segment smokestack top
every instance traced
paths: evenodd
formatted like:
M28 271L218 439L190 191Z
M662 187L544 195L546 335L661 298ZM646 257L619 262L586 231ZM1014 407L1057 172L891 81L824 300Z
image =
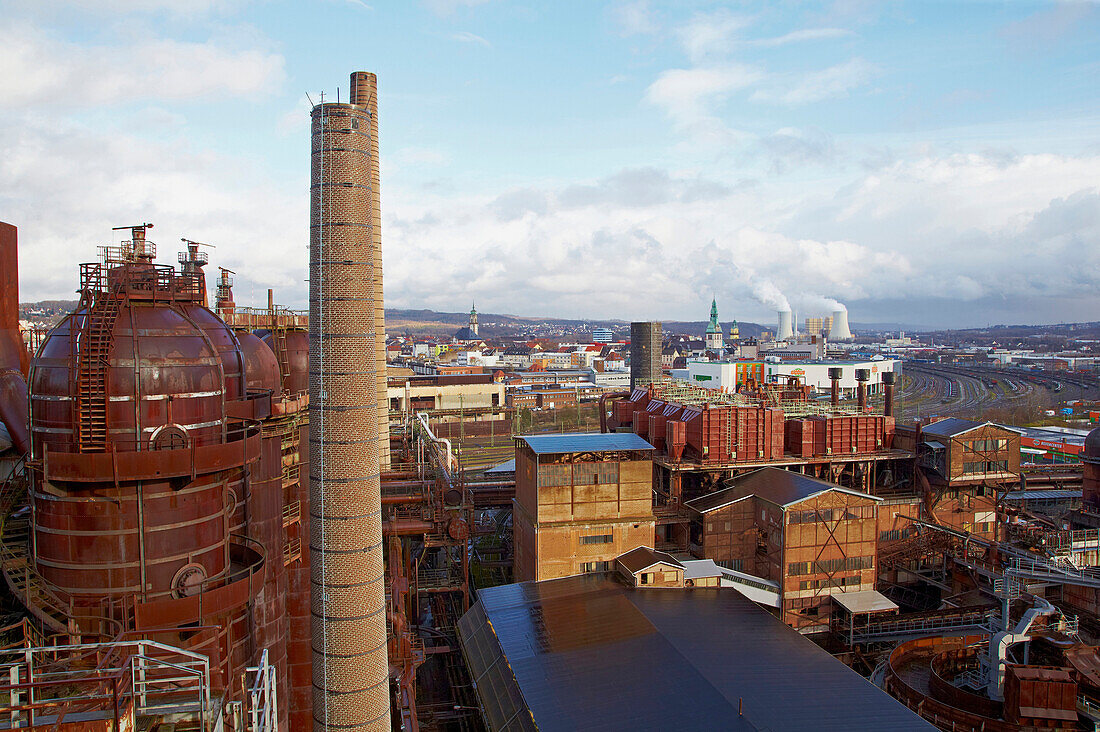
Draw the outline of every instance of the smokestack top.
M376 102L377 88L377 77L374 73L362 71L351 72L349 86L349 104L368 106Z

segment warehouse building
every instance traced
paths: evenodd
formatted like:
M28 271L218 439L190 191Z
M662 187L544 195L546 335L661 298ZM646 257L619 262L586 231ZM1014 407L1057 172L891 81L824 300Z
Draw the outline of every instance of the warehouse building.
M808 730L934 730L932 726L832 656L730 588L657 589L631 588L610 572L482 589L477 603L459 620L459 638L490 730L538 730L545 732L588 730L723 730L789 732Z

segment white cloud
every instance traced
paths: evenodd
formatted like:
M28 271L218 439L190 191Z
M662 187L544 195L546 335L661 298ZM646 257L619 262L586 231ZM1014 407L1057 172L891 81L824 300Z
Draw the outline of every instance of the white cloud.
M491 0L424 0L424 4L433 12L441 16L451 15L460 9L477 7L486 4Z
M459 42L470 43L480 45L487 47L491 47L490 43L487 39L467 31L460 31L450 35L450 38Z
M620 34L624 36L656 34L659 28L653 12L647 0L635 0L631 2L621 2L612 7L611 11L612 17L619 28Z
M171 262L182 235L218 246L211 254L212 266L221 264L237 271L242 304L254 294L259 304L267 287L276 287L281 297L296 297L301 304L307 262L308 218L308 170L293 180L277 179L254 167L254 161L221 156L207 150L194 150L181 141L154 142L115 131L100 133L79 125L37 115L11 115L0 122L0 199L5 202L4 219L20 228L21 294L24 299L71 298L77 285L76 263L96 260L98 246L123 238L110 228L145 220L157 225L150 237L159 244L160 261Z
M736 15L725 9L721 9L712 13L695 15L684 25L677 30L677 35L682 46L690 59L695 63L700 63L709 57L728 54L732 49L737 33L749 24L749 18Z
M164 12L174 16L199 16L214 13L224 13L236 10L249 0L61 0L38 0L33 4L35 12L66 12L71 11L86 12L98 15L109 14L151 13Z
M756 39L747 42L748 45L760 47L777 47L799 42L827 39L841 38L854 35L851 31L839 28L812 28L793 31L777 37Z
M764 75L751 66L732 64L719 67L700 67L685 69L673 69L662 72L646 91L646 101L663 109L665 113L681 131L699 137L734 139L739 134L728 129L715 114L715 109L732 93L743 89L759 81Z
M863 59L858 57L825 69L800 75L792 74L774 77L765 88L758 89L749 98L754 101L779 103L793 106L846 96L853 90L866 84L879 73L876 67Z
M0 31L0 107L23 107L40 104L91 105L131 101L158 102L218 96L247 96L280 89L284 78L284 60L279 54L255 48L231 48L213 41L189 42L168 39L144 38L114 46L83 46L56 39L25 25L12 25Z

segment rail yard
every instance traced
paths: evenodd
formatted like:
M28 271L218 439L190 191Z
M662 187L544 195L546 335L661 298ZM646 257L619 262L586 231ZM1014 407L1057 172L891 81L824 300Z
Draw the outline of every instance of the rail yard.
M1004 368L945 366L910 361L906 363L901 385L900 412L907 418L921 418L935 415L979 419L988 410L1032 410L1038 418L1044 410L1053 409L1065 402L1083 398L1094 398L1100 385L1095 376Z

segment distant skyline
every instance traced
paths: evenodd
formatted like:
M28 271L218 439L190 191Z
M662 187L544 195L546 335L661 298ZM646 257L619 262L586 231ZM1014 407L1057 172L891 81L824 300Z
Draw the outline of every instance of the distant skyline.
M786 299L800 317L828 314L830 298L847 304L852 322L905 322L925 328L1096 321L1100 310L1100 2L794 2L426 0L422 2L247 0L0 0L0 219L20 227L21 300L72 299L77 267L118 236L110 227L153 221L160 262L174 262L180 236L215 244L210 263L236 270L238 303L263 304L269 286L291 307L306 306L309 97L346 98L350 70L379 74L386 306L462 312L476 299L479 310L564 318L705 320L715 294L721 319L771 323L776 305Z

